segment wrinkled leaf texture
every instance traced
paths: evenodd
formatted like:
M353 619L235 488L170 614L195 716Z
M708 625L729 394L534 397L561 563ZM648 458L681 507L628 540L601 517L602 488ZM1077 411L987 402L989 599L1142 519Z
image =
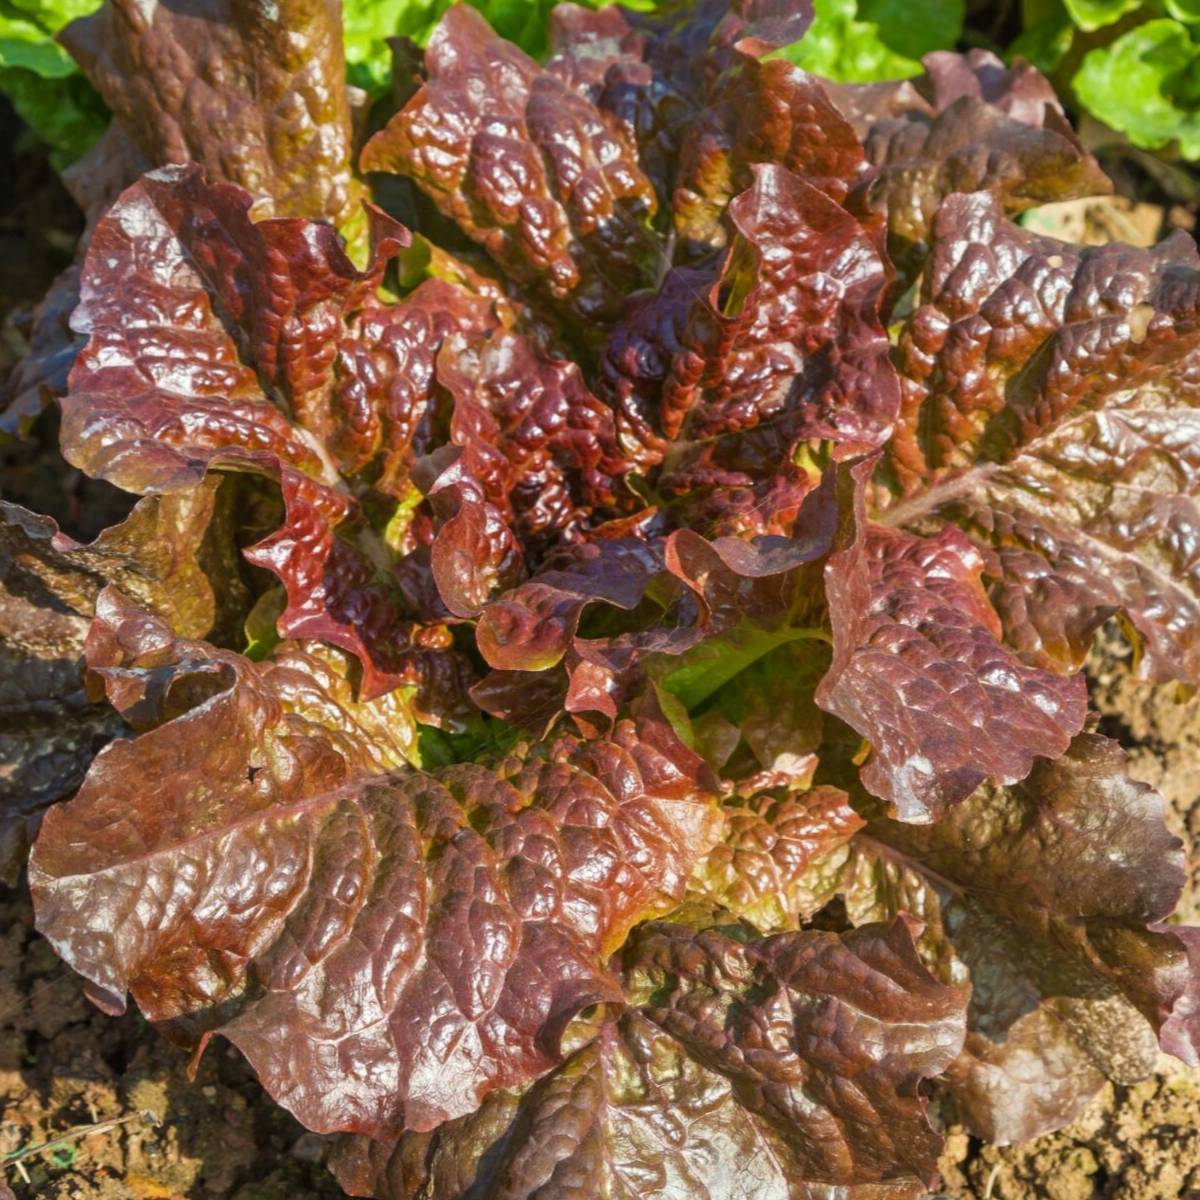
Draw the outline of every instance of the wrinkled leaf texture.
M224 519L217 481L213 480L187 494L142 500L128 517L84 546L59 531L53 521L7 501L0 501L0 754L4 767L0 792L0 880L15 882L44 808L76 791L96 749L122 728L119 716L87 695L81 667L84 646L97 595L108 583L116 585L180 629L199 637L219 633L238 592L224 576L219 533Z
M108 3L66 26L59 37L114 116L102 140L64 175L70 191L89 220L79 251L83 252L99 214L147 168L191 161L202 164L212 179L235 182L253 192L257 215L302 216L339 222L358 235L362 189L352 171L352 115L345 75L341 7L335 0L284 0L265 7L247 0L230 0L215 7L164 4ZM14 370L6 385L7 409L0 417L0 428L9 433L26 427L52 396L61 395L79 343L64 319L79 298L79 260L61 276L35 320L31 352Z
M777 788L731 804L725 841L699 867L690 886L695 897L723 906L766 933L797 927L837 899L853 925L882 921L906 911L926 923L917 940L921 960L945 982L971 986L966 1044L945 1077L963 1120L982 1137L1003 1143L1022 1140L1071 1121L1108 1078L1127 1082L1153 1071L1159 1045L1194 1061L1196 1041L1188 958L1193 932L1158 924L1174 909L1187 874L1180 842L1165 830L1161 797L1126 773L1124 754L1113 741L1082 733L1058 760L1041 759L1023 782L1009 787L985 786L936 825L916 825L857 813L845 791L832 786Z
M644 13L556 6L543 64L503 41L472 8L452 6L358 165L429 225L420 240L379 206L365 207L366 250L352 262L329 219L353 229L357 197L329 5L301 4L294 16L313 53L283 48L233 0L212 38L185 13L113 3L71 36L151 170L96 212L70 326L83 340L63 402L62 451L73 465L170 511L228 487L244 502L223 517L224 571L245 587L219 637L88 558L91 583L57 649L10 641L28 659L87 655L89 685L132 731L99 754L76 797L47 814L30 867L40 927L110 1011L127 1001L194 1046L218 1032L242 1048L271 1093L315 1130L349 1132L336 1167L347 1187L385 1197L663 1196L909 1197L931 1184L939 1144L924 1115L931 1079L976 1133L1008 1142L1069 1121L1106 1078L1129 1081L1151 1069L1157 1048L1197 1058L1196 933L1168 925L1184 876L1156 794L1129 778L1119 749L1089 731L1081 665L1097 627L1115 615L1135 640L1142 677L1196 683L1195 248L1182 234L1151 250L1065 246L1011 223L1024 207L1107 187L1038 73L981 54L931 56L919 81L831 89L769 53L801 36L812 14L793 0L703 0ZM262 80L261 106L216 87L225 63ZM198 115L175 102L172 53L202 101ZM248 132L244 161L212 134L226 119ZM181 534L161 525L148 539L186 563ZM295 130L272 124L301 96Z
M934 980L921 964L904 920L842 933L794 932L762 937L736 922L714 925L700 918L693 923L648 924L637 932L622 956L622 969L633 1001L621 1016L527 1091L494 1092L477 1112L428 1134L408 1134L392 1143L352 1139L339 1146L333 1168L351 1194L397 1198L418 1195L469 1196L492 1200L529 1196L696 1197L711 1200L821 1196L914 1198L925 1194L938 1141L925 1119L919 1083L951 1061L963 1038L961 992Z
M315 1130L428 1128L473 1110L490 1090L524 1081L552 1066L566 1025L584 1008L621 999L602 962L637 920L678 903L691 868L719 834L719 814L705 799L706 768L655 716L620 723L600 742L558 741L487 767L466 762L429 773L404 768L414 753L414 724L402 690L373 701L354 700L343 655L320 644L282 642L262 664L172 636L166 624L106 591L88 641L88 661L120 713L144 734L103 750L75 802L56 808L30 880L45 924L51 929L81 906L106 914L107 937L88 929L66 950L105 1007L119 1011L129 990L149 1017L222 1032L244 1051L271 1092ZM138 797L155 795L154 829L143 824ZM157 892L164 902L147 912L138 897Z

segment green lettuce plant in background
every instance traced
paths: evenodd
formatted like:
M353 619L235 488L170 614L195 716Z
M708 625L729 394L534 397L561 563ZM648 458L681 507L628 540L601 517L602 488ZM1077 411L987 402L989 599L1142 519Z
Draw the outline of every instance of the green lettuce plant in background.
M1200 157L1200 6L1192 5L1197 11L1186 21L1171 16L1150 20L1127 31L1109 45L1088 52L1071 84L1080 103L1104 123L1127 136L1134 145L1155 151L1177 141L1180 154L1189 160ZM1168 7L1181 16L1187 12L1188 5L1173 3Z
M921 73L920 57L932 51L952 47L963 33L964 0L818 0L814 0L814 21L805 38L779 53L785 58L813 74L842 82L870 82L909 77Z
M1054 77L1067 99L1138 147L1149 150L1176 149L1184 159L1200 159L1200 4L1197 0L1037 0L1026 0L1022 7L1023 33L1007 48L1009 57L1020 55Z
M70 21L97 8L98 0L0 0L0 87L24 122L53 149L56 165L62 167L86 151L104 129L108 119L101 102L66 51L54 39L54 34Z

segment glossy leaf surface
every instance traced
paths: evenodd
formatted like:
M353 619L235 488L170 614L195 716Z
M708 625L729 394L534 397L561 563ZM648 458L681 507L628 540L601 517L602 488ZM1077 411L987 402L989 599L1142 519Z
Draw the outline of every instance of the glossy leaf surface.
M690 888L699 901L722 903L765 933L797 928L836 900L845 920L854 925L886 920L903 911L925 923L916 941L923 961L942 980L971 987L966 1045L944 1078L960 1115L975 1134L995 1142L1021 1141L1074 1120L1107 1079L1128 1084L1153 1073L1161 1044L1190 1062L1196 1059L1196 1027L1189 959L1195 948L1193 931L1158 924L1176 905L1185 878L1183 849L1164 826L1162 797L1128 776L1123 752L1109 739L1085 733L1056 762L1040 761L1022 784L982 788L936 824L920 826L879 818L863 821L842 790L826 785L807 791L777 791L731 804L725 841L698 868Z
M69 328L70 286L52 296L5 428L20 431L81 343L63 406L62 449L75 468L142 498L133 523L80 548L24 516L0 609L17 667L74 720L73 658L87 639L89 718L122 730L40 832L31 872L40 926L110 1011L128 1002L199 1050L217 1032L242 1048L269 1091L316 1131L350 1133L337 1169L353 1189L409 1198L914 1199L936 1180L927 1099L993 1140L1018 1139L1071 1120L1105 1079L1132 1082L1165 1050L1196 1057L1200 939L1170 924L1183 874L1158 802L1089 723L1082 664L1098 627L1114 615L1137 637L1142 675L1196 682L1195 250L1187 241L1084 249L1040 237L1010 220L1025 207L1107 186L1039 74L980 53L932 56L913 82L827 86L771 53L802 36L813 15L801 0L681 0L644 12L563 5L526 41L547 5L428 6L399 42L395 95L375 91L359 184L349 167L349 109L326 4L279 10L218 8L210 31L194 12L119 2L74 33L126 125L107 137L110 168L75 179L93 222ZM84 602L60 608L36 641L42 558L26 542L91 571ZM49 798L36 737L14 743L29 789L6 800L21 820ZM133 130L153 169L125 188ZM147 565L113 567L102 546Z
M919 305L901 336L899 363L904 379L904 414L887 454L897 496L885 498L887 522L924 529L953 520L989 549L986 577L1009 640L1027 656L1068 670L1081 664L1096 628L1116 612L1135 633L1146 678L1196 678L1196 601L1192 567L1197 527L1193 452L1196 412L1190 376L1195 372L1197 260L1194 242L1182 235L1145 250L1119 245L1080 249L1005 223L993 198L954 196L938 214L933 255Z
M602 743L562 742L486 766L466 763L427 773L405 767L415 756L415 728L402 691L368 703L353 700L344 655L285 641L260 665L203 644L174 640L165 625L105 592L87 655L116 709L142 734L102 751L78 797L54 811L30 872L43 932L89 981L99 1003L118 1012L128 990L151 1019L181 1023L195 1033L219 1030L243 1050L270 1091L314 1129L380 1133L399 1127L426 1128L471 1111L490 1090L524 1081L553 1065L563 1030L581 1009L620 997L602 963L635 921L676 903L693 864L718 836L720 818L702 794L703 765L663 727L622 724ZM136 902L148 890L164 898L151 909Z
M565 1200L600 1194L616 1198L694 1196L709 1200L781 1200L836 1193L854 1199L920 1197L932 1170L939 1140L927 1124L917 1086L950 1062L962 1039L963 994L934 980L919 963L905 922L844 933L796 933L746 940L745 927L648 925L632 940L622 958L631 1007L525 1094L495 1093L477 1113L431 1134L373 1146L362 1138L344 1146L334 1167L350 1191L394 1200L415 1194L484 1200L539 1195Z

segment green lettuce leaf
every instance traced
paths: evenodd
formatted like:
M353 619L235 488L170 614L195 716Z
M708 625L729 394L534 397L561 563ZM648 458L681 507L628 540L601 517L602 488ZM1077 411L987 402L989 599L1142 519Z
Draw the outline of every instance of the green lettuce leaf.
M345 0L343 11L345 52L349 82L371 93L382 92L391 84L392 58L387 39L401 35L416 38L432 29L440 12L445 6L442 0Z
M98 141L108 124L108 113L96 92L82 75L77 72L63 77L48 77L22 67L0 68L0 91L6 95L19 117L51 150L51 162L59 170L81 157Z
M108 122L105 110L92 88L83 80L73 59L53 36L67 23L96 9L98 0L0 0L0 92L6 94L21 119L53 149L55 165L61 167L83 154L96 142Z
M916 5L899 0L814 0L814 22L804 38L780 52L782 57L812 73L841 82L869 82L909 77L922 73L921 57L929 52L952 47L962 33L964 13L963 0L931 0Z
M1130 30L1109 45L1087 53L1071 86L1081 104L1106 124L1126 135L1135 146L1157 150L1177 140L1181 154L1188 159L1200 158L1200 91L1197 87L1200 48L1181 22L1165 18L1149 21Z
M1064 0L1065 7L1072 20L1080 29L1090 32L1112 24L1128 13L1139 7L1140 0Z
M44 78L63 78L76 72L77 68L66 50L55 41L53 35L71 20L87 14L97 7L97 0L0 0L0 67L18 67L33 71Z
M1196 0L1165 0L1168 14L1178 20L1188 24L1200 23L1200 2Z

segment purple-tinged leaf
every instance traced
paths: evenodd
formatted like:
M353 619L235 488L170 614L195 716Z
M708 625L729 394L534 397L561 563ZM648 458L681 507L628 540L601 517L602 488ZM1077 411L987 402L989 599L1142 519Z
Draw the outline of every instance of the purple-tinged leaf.
M77 789L95 752L123 727L119 716L87 694L82 668L84 644L98 593L113 583L170 621L179 631L199 636L227 631L244 591L236 577L226 578L219 569L228 565L216 484L209 483L186 496L143 499L127 518L84 546L58 531L53 520L0 500L0 880L15 883L44 810Z
M905 921L838 934L808 932L745 940L746 928L657 924L639 930L622 957L631 1008L603 1026L558 1069L523 1092L494 1092L476 1113L429 1133L388 1142L348 1139L339 1147L333 1167L350 1193L394 1200L419 1195L435 1200L508 1200L531 1195L580 1200L601 1194L614 1200L668 1200L683 1194L701 1200L795 1200L836 1194L851 1200L917 1200L933 1178L940 1139L928 1125L919 1086L950 1062L962 1042L964 995L935 981L919 962Z
M1132 1084L1154 1071L1159 1047L1195 1058L1194 930L1161 924L1177 903L1186 874L1181 845L1165 828L1162 797L1127 775L1124 752L1110 739L1083 733L1057 761L1041 759L1023 782L1007 787L985 786L935 824L919 826L876 817L864 826L838 790L824 786L803 794L767 794L729 804L726 840L697 869L690 887L698 897L724 900L764 933L795 927L838 899L844 918L856 926L908 914L924 923L916 942L923 961L943 981L972 989L965 1048L943 1078L961 1117L977 1136L996 1142L1021 1141L1073 1121L1106 1080Z
M657 203L652 188L639 166L632 142L618 121L595 107L511 44L498 37L474 9L461 3L450 8L431 37L425 59L426 83L362 152L362 170L409 175L463 231L486 248L507 273L564 306L574 320L589 323L615 316L626 293L646 283L656 247L647 222Z
M861 772L862 783L902 821L936 821L986 779L1012 784L1027 776L1037 757L1058 757L1083 726L1087 710L1086 688L1082 676L1065 677L1026 664L1001 641L1001 624L981 584L984 559L964 535L950 528L931 539L862 523L861 509L848 543L831 558L825 574L833 641L833 661L815 696L819 705L851 726L868 741L873 754Z
M719 836L720 816L704 795L705 768L660 722L620 723L609 739L586 744L563 740L485 766L465 763L426 773L403 766L414 754L414 726L401 691L371 702L353 700L345 657L332 648L283 642L259 665L202 643L176 641L162 624L105 592L89 642L89 664L140 737L112 744L98 757L79 795L44 824L30 872L41 928L109 1010L119 1011L129 990L147 1016L197 1033L219 1031L243 1049L270 1092L314 1129L374 1133L427 1128L472 1111L491 1089L519 1085L555 1065L566 1024L590 1004L620 1000L620 989L602 965L636 921L677 904L693 865ZM135 901L149 889L164 899L150 908Z
M1115 612L1136 636L1143 678L1200 680L1200 599L1193 574L1200 524L1196 508L1200 419L1193 399L1200 290L1200 261L1192 239L1180 233L1149 250L1115 244L1081 249L1007 224L993 197L953 196L939 212L919 305L902 332L898 358L904 381L904 408L876 502L888 523L926 531L952 521L988 548L986 578L1009 641L1029 659L1075 670L1083 663L1096 628Z
M892 255L910 278L918 272L927 250L931 223L942 200L953 193L984 192L992 194L1007 213L1018 213L1035 205L1110 192L1113 187L1093 157L1085 151L1066 118L1052 85L1035 68L1020 62L1009 70L989 51L974 49L964 56L941 51L925 56L926 75L915 81L860 85L827 85L834 101L853 123L878 174L873 189L878 207L886 211Z

